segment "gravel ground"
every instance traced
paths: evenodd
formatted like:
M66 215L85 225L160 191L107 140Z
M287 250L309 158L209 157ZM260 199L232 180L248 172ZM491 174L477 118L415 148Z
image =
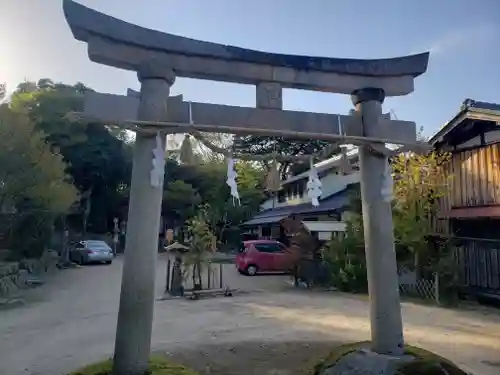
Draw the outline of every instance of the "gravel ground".
M177 300L156 301L152 350L167 352L176 359L192 366L206 374L302 374L303 366L321 356L337 343L369 339L368 305L366 298L334 293L323 293L294 290L284 283L288 277L278 276L245 277L238 274L232 265L225 265L224 274L228 285L248 291L230 298L210 298L197 301ZM121 258L109 266L92 266L60 272L46 285L27 294L28 302L24 307L0 312L0 375L60 375L88 363L109 357L113 350L121 275ZM467 370L477 375L498 375L500 371L498 356L500 349L500 314L489 309L451 310L409 303L404 303L405 337L408 342L446 356ZM164 256L159 256L157 292L161 296L164 288L165 272Z
M251 341L246 341L235 344L209 345L192 348L185 348L180 351L167 352L167 357L178 363L189 366L197 371L202 375L210 375L214 374L221 375L304 375L309 374L312 367L329 353L332 347L339 344L335 342L305 342L295 341L275 343L262 343Z

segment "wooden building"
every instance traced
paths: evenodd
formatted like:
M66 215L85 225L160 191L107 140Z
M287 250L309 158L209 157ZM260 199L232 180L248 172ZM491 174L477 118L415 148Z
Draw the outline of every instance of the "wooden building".
M451 152L451 158L444 168L449 177L448 186L448 194L441 201L441 208L438 216L437 227L440 232L454 237L457 241L457 255L464 284L477 294L488 295L500 295L500 105L467 99L463 103L459 112L429 140L435 150Z

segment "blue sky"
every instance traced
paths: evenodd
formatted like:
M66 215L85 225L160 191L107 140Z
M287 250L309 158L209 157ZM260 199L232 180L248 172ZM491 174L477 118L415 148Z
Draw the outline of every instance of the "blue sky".
M399 119L416 121L418 126L423 126L427 135L433 133L456 113L465 98L500 103L500 0L251 0L78 0L83 4L126 21L154 29L198 39L272 52L321 56L366 58L391 57L426 51L432 51L428 72L417 79L415 92L405 97L387 99L384 110L394 109ZM74 40L65 22L61 8L62 0L0 0L0 82L6 82L11 89L25 78L35 81L43 76L67 83L82 82L101 92L125 93L126 89L139 87L135 74L92 63L88 59L85 45ZM254 87L249 86L183 79L178 79L172 89L173 94L183 93L187 100L247 106L255 105ZM348 96L286 89L284 96L284 108L331 113L345 113L352 107Z

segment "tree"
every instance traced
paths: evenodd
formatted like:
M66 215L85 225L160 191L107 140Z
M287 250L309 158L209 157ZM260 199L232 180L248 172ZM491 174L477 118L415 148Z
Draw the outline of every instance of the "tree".
M448 160L449 155L432 152L426 155L410 154L401 154L392 159L392 166L395 177L394 188L394 204L393 211L396 243L400 246L399 256L400 260L407 258L400 252L407 251L411 259L410 264L418 272L420 268L422 259L430 248L429 240L433 232L433 222L437 213L439 199L443 197L446 193L448 179L443 172L442 164Z
M230 190L226 183L227 175L227 162L218 158L211 158L200 164L190 165L179 164L175 159L167 159L164 187L163 210L163 215L166 219L169 227L180 225L199 211L199 207L204 207L205 212L204 216L211 230L216 236L219 242L224 243L232 241L231 237L239 234L239 224L248 219L259 210L260 205L265 197L262 185L264 174L262 169L252 163L239 161L235 164L238 174L238 187L240 198L240 205L235 205L230 195Z
M82 218L79 223L88 223L89 229L95 232L106 232L112 225L112 218L124 215L130 178L132 154L130 144L123 140L123 134L98 123L88 123L71 121L67 116L69 112L81 111L83 107L84 93L92 90L81 83L70 85L55 82L45 78L35 82L22 82L12 96L10 105L13 111L23 113L31 119L36 129L43 132L55 151L60 152L68 166L68 171L71 175L75 184L84 198L80 203L79 214ZM80 224L83 233L87 229L85 224ZM88 213L88 220L84 219ZM121 140L116 136L122 136Z
M201 202L201 198L196 189L190 184L180 180L175 180L167 183L164 189L162 208L163 214L165 216L170 220L173 225L183 223L195 214L197 206L199 206Z
M238 191L240 198L239 204L235 203L230 195L230 190L226 182L227 174L227 163L224 161L213 161L200 166L200 172L204 183L209 185L204 186L200 194L206 206L206 218L211 228L217 236L218 241L222 243L233 242L236 238L231 238L235 231L239 233L239 225L259 211L260 205L265 197L263 186L264 174L262 169L258 168L250 162L242 161L237 161L236 166Z
M14 224L11 230L11 244L15 250L19 250L19 255L27 256L39 254L47 243L50 227L57 216L68 211L77 198L77 190L71 183L71 178L65 173L66 167L62 155L52 150L45 140L45 134L37 130L27 117L22 114L13 111L6 105L0 105L0 207L3 212L13 213L15 217Z
M449 177L445 176L442 166L450 156L433 152L425 155L411 154L401 154L392 158L391 163L394 181L393 190L393 216L397 258L400 265L416 271L417 275L428 266L434 267L440 254L430 254L435 248L433 240L433 223L437 213L439 199L446 194L447 184ZM360 256L364 240L361 198L359 189L352 189L348 210L347 229L344 239L334 239L324 248L327 264L331 266L331 272L336 282L341 284L346 289L361 286L360 281L366 281L363 275L364 260Z
M303 141L286 139L282 137L275 137L273 138L261 136L254 136L245 136L235 137L234 144L236 152L249 153L259 155L270 154L277 151L282 155L308 155L320 151L331 144L328 142L312 140ZM290 172L299 173L304 170L304 163L299 163L298 165L294 165L295 163L288 162L280 163L280 175L283 180L289 177ZM309 169L307 165L305 170Z

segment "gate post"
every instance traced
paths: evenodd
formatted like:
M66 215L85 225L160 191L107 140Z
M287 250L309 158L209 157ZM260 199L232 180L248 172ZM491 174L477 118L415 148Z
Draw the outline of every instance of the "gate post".
M384 196L384 188L388 164L388 157L378 153L370 146L364 145L359 147L362 205L368 285L370 301L371 334L372 350L381 354L402 355L404 350L403 332L396 257L394 239L391 202L392 198ZM379 132L379 120L382 115L382 104L386 96L382 89L372 88L365 88L354 92L351 97L362 122L364 136L377 137Z
M160 186L155 187L151 185L150 174L152 169L153 151L157 147L155 134L136 133L127 228L123 270L115 345L115 353L113 374L135 374L144 373L148 370L154 310L156 265L158 249L158 238L163 188L163 176ZM138 77L141 83L140 102L137 115L140 120L155 121L162 121L167 116L167 100L171 86L174 82L175 76L172 70L153 63L147 63L138 72ZM165 134L161 134L161 146L165 148Z

